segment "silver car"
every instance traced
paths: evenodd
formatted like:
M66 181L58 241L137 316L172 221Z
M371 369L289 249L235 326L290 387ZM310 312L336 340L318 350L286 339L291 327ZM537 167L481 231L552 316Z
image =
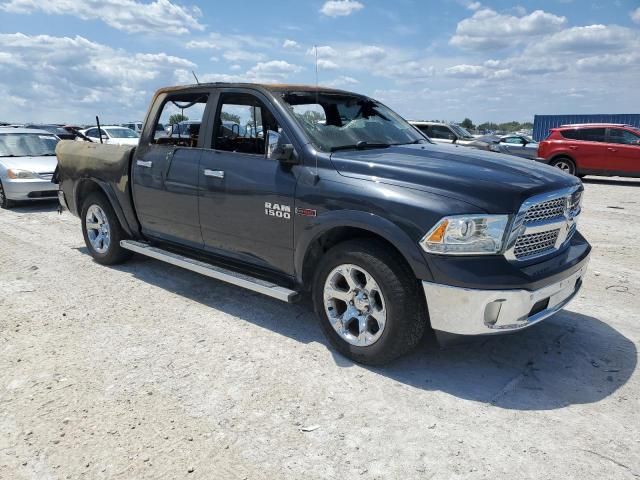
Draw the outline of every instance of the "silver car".
M0 208L10 208L17 201L52 199L57 197L57 186L51 182L57 163L55 151L59 138L49 132L42 130L20 128L0 127Z
M533 159L537 158L538 143L534 141L528 136L515 134L503 135L505 136L489 135L477 138L465 146L468 147L508 154L524 158Z

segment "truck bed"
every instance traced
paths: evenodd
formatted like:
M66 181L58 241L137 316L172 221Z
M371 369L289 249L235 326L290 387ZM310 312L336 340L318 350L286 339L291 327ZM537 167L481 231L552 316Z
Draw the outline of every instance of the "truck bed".
M136 146L123 146L65 140L59 142L56 148L58 163L57 179L70 212L78 217L81 213L81 206L78 201L83 189L99 187L110 200L125 229L132 233L138 230L138 224L132 203L130 180L131 162Z

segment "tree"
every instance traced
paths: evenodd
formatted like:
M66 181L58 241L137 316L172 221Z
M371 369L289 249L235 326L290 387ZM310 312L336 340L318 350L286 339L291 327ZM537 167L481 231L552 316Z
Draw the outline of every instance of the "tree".
M222 121L229 121L238 124L240 124L241 120L239 115L226 112L222 111L220 115Z
M460 125L464 128L470 130L476 129L475 128L475 126L470 118L465 118L461 123Z
M173 113L169 118L169 125L180 123L180 122L189 120L189 118L183 114L181 113Z

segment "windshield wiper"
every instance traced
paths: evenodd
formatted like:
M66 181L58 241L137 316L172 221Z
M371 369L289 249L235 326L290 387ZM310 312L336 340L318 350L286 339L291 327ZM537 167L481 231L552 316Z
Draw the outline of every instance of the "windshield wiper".
M387 148L391 146L390 144L386 143L369 143L365 141L360 141L355 144L351 145L345 145L333 147L329 151L334 152L340 150L355 149L362 150L360 149L377 148Z
M6 155L0 155L0 157L16 157L18 156L13 154L10 154Z
M56 156L56 154L54 153L42 153L44 154L34 155L37 156Z

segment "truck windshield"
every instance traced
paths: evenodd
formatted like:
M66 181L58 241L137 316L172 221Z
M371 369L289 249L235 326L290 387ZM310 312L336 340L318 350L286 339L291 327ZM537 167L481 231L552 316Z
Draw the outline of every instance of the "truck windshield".
M283 94L283 99L316 148L328 152L342 149L357 148L382 148L387 146L427 142L425 137L393 111L369 98L349 94L325 92L291 92Z
M48 156L55 156L55 147L59 140L55 135L42 134L20 133L11 133L9 134L0 134L0 157Z

